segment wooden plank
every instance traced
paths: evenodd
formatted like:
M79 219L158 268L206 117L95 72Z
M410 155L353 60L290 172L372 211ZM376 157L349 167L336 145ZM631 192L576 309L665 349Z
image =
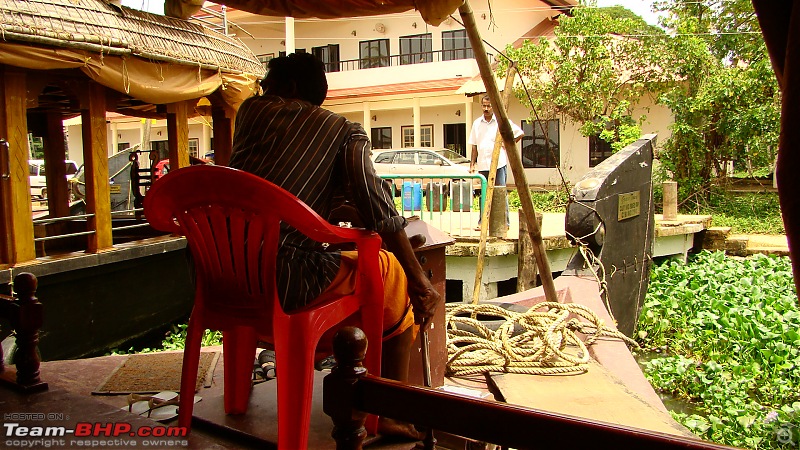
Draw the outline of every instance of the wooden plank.
M691 433L672 419L668 414L646 402L625 386L623 382L594 360L590 360L588 372L579 375L565 376L530 375L520 374L492 374L491 379L501 392L507 403L545 411L609 423L682 436L692 437Z
M8 66L1 66L0 71L0 132L0 137L7 140L9 147L7 156L2 157L2 172L8 168L9 177L0 181L0 199L2 214L2 253L0 262L13 266L18 263L34 260L35 256L33 225L31 219L31 207L28 155L26 107L26 71Z
M189 154L188 141L189 137L188 114L188 101L182 101L167 105L167 122L168 142L170 165L171 169L175 169L189 166Z
M87 253L94 253L112 247L111 217L108 163L105 88L101 85L90 81L83 99L82 114L83 151L85 170L86 196L86 210L88 214L95 214L87 220L88 229L97 231L88 236Z

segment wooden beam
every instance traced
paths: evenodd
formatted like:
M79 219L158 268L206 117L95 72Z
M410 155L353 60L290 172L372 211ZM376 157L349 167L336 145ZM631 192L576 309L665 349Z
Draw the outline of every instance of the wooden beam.
M30 193L27 132L26 103L26 71L13 67L0 65L0 137L8 142L8 154L0 155L0 170L4 175L7 169L9 177L0 179L0 194L1 230L0 262L12 266L19 263L34 260L36 256L34 244L34 237L31 211L32 207ZM6 153L5 148L0 147L0 152Z
M66 177L64 136L62 118L60 111L51 111L44 113L35 113L29 114L29 130L36 136L43 137L44 156L46 171L46 184L49 213L51 217L63 217L69 215L69 192Z
M495 139L495 143L490 164L486 200L483 206L482 218L480 226L480 237L472 302L474 304L478 304L480 299L480 293L482 289L482 277L485 263L486 247L486 242L492 218L492 213L496 211L494 207L494 197L496 174L500 153L503 146L503 139L498 129ZM507 75L503 101L500 105L507 105L513 86L513 82L516 75L516 68L510 67ZM505 225L505 208L502 208L503 214L503 225ZM503 236L508 231L506 226Z
M182 101L167 105L167 126L170 167L172 170L189 166L189 156L188 141L189 137L188 114L188 101Z
M557 302L558 298L555 289L552 274L539 227L535 220L536 214L531 197L528 191L527 177L521 160L521 156L516 147L512 130L508 121L508 115L503 105L477 26L469 1L465 0L459 8L459 12L464 24L484 83L498 121L498 129L503 138L509 163L513 173L521 204L527 221L528 231L534 247L534 251L546 299L551 302Z
M87 220L88 230L95 230L94 234L89 235L87 253L95 253L104 249L111 248L113 244L111 226L111 216L108 162L105 87L90 80L86 95L82 102L82 128L85 181L86 185L86 212L94 215Z
M214 135L214 160L216 165L223 165L227 166L230 160L232 149L232 145L234 125L234 118L235 113L232 109L222 106L215 105L212 109L212 115Z

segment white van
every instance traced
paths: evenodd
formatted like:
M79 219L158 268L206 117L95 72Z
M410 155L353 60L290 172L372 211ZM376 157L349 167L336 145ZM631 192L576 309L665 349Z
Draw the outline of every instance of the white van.
M43 199L47 198L46 176L44 160L39 159L29 161L31 196L35 198ZM67 180L73 178L77 173L79 168L76 162L71 160L66 160L66 176Z

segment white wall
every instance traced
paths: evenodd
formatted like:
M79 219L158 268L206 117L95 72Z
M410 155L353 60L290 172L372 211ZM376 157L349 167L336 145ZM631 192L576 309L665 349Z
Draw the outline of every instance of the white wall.
M117 153L117 143L128 143L131 148L142 141L143 120L151 120L151 141L166 141L168 137L166 120L142 119L118 115L111 118L107 126L108 157ZM67 139L69 159L74 160L80 165L84 163L83 151L83 142L81 128L81 118L77 117L63 122L67 132ZM199 149L198 153L201 158L207 153L212 151L208 137L213 135L210 118L197 117L189 119L189 139L198 139ZM144 162L147 158L140 158L140 163ZM204 131L204 127L210 129Z

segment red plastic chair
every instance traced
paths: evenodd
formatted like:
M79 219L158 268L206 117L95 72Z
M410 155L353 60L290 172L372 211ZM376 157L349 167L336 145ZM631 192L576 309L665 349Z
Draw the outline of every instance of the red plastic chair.
M222 166L192 166L173 171L154 183L144 200L145 215L153 228L186 236L193 257L196 273L195 303L188 326L180 391L179 426L190 427L202 334L206 328L223 331L224 371L224 405L227 414L241 414L247 411L257 340L274 342L277 369L279 448L292 449L306 448L310 418L315 350L322 334L360 310L362 326L370 343L365 364L371 374L380 374L383 303L383 284L377 256L382 241L376 233L364 230L332 226L294 196L276 185L252 174ZM331 244L353 242L358 246L358 280L354 295L322 301L289 313L284 312L278 300L275 277L275 260L281 220L286 222L314 240Z

